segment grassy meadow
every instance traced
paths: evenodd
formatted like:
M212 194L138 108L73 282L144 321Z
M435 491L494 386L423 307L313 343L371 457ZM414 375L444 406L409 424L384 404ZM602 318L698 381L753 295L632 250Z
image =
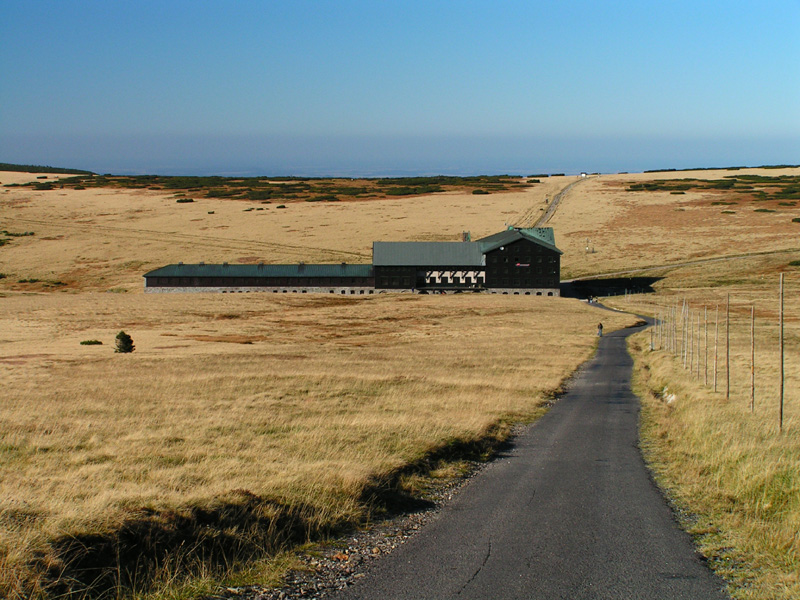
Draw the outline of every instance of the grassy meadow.
M307 538L361 522L380 509L385 492L414 493L415 479L408 475L432 457L484 449L507 434L510 422L533 420L562 383L594 350L597 310L575 300L530 297L384 295L360 298L258 294L143 294L143 272L174 262L369 262L374 240L457 240L465 230L475 239L501 230L507 224L531 226L553 196L577 178L559 176L485 195L457 189L417 196L344 197L334 202L289 198L282 209L247 197L205 196L178 203L176 191L119 185L59 187L58 175L48 174L49 189L4 184L42 183L41 175L0 171L0 386L0 596L51 598L95 585L116 598L123 588L160 598L180 596L185 574L202 590ZM648 456L673 497L714 535L703 542L719 568L747 584L738 593L747 598L797 598L797 483L799 408L798 300L800 225L789 178L800 175L798 168L606 175L587 179L569 190L553 220L564 278L735 256L740 258L647 272L660 277L654 294L610 299L621 307L651 314L686 298L694 307L718 302L730 291L738 321L748 317L752 301L763 328L758 376L763 383L753 416L744 397L750 370L739 369L728 403L687 376L680 363L663 352L638 352L645 406ZM774 355L777 271L787 275L787 419L782 437L773 431ZM734 365L749 357L749 329L734 330ZM114 337L121 329L133 336L135 353L114 354ZM608 331L634 323L634 316L602 314ZM747 540L760 537L764 545L778 539L778 553L760 555ZM724 183L731 175L785 179L775 182ZM746 537L745 517L752 514L759 536ZM662 388L674 390L679 400L666 405ZM731 452L732 432L742 435L742 448ZM747 560L764 572L744 575Z

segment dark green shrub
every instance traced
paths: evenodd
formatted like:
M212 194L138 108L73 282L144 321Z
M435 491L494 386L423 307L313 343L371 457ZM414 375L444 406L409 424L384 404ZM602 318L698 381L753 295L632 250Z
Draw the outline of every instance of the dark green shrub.
M180 198L175 201L178 203L190 203L194 202L194 200L190 198Z
M736 214L735 211L729 210L724 210L723 209L722 214Z
M206 197L211 198L223 198L232 197L240 193L239 190L228 190L226 189L222 190L219 189L215 190L210 190L206 193Z
M132 338L122 330L117 334L115 343L116 347L115 352L120 353L129 353L134 351L135 347Z
M275 208L281 209L285 209L287 207L284 205L279 205Z
M80 342L80 345L102 345L103 343L102 341L96 340L85 340Z
M253 200L266 200L272 197L272 190L248 190L247 195L248 199Z
M487 191L482 189L474 189L472 192L473 195L488 195L490 192Z
M800 267L800 260L793 260L793 261L788 262L789 266L796 266Z
M800 223L800 217L797 217L792 219L792 222L799 223Z
M754 212L767 213L772 213L776 212L776 211L772 209L762 208L757 208L759 209L754 209Z

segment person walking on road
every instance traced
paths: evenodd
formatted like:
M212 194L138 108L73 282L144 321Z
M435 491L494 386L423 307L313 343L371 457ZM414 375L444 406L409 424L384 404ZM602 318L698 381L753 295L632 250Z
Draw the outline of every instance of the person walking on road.
M602 337L603 333L603 324L599 322L597 330L597 335L598 337Z

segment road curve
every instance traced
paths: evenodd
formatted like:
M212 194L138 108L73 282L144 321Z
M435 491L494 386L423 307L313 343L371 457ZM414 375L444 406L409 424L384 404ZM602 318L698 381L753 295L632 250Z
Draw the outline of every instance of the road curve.
M339 600L444 599L493 599L723 600L728 598L724 585L696 555L689 536L680 530L670 510L649 475L638 448L638 401L629 388L632 365L624 340L635 328L609 334L601 338L597 355L582 368L561 400L537 423L527 428L508 450L471 481L450 505L420 534L377 563L366 576L334 597Z

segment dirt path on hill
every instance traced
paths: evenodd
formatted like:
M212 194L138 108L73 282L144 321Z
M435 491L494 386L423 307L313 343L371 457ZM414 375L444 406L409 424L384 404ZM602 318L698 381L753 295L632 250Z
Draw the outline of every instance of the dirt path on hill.
M546 224L555 213L560 202L571 189L582 182L593 178L586 177L582 177L568 185L555 195L545 213L535 223L534 227L544 227Z
M717 262L721 262L781 254L785 254L800 253L800 248L786 249L756 252L726 256L677 262L678 263L666 264L657 266L645 267L628 270L587 275L561 281L562 284L570 283L578 281L586 281L598 279L617 277L655 271L671 269Z

